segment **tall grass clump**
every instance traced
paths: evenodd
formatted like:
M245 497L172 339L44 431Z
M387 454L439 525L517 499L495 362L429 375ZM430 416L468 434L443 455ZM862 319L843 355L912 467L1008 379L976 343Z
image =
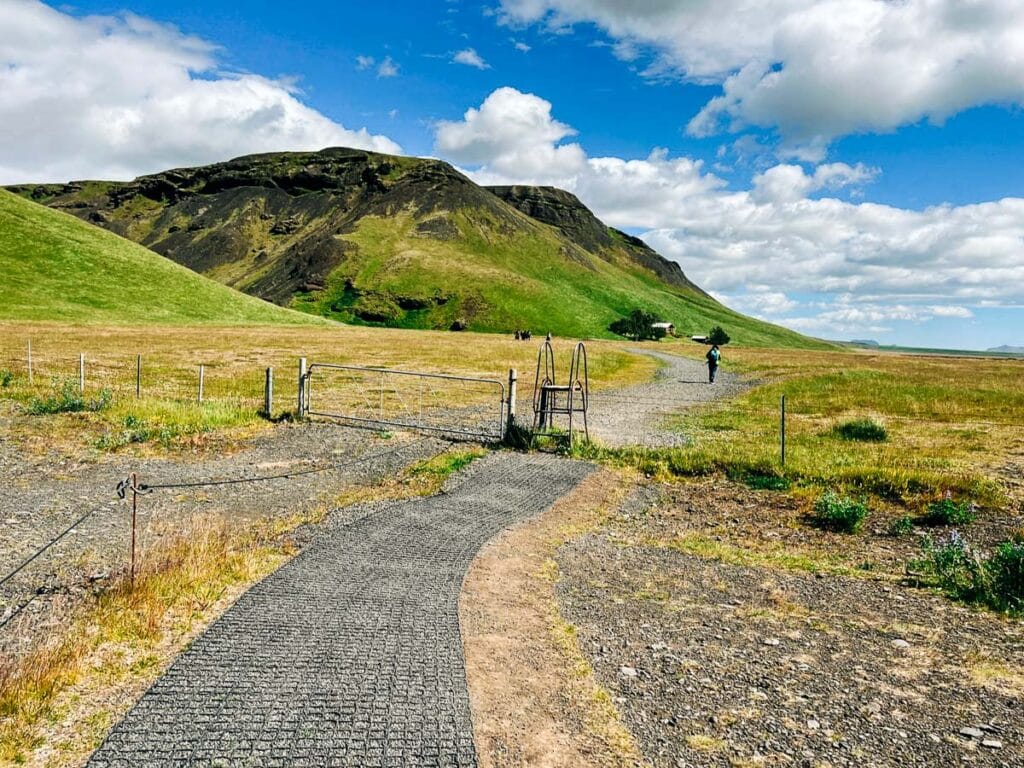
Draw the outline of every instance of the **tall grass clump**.
M842 496L832 491L827 491L818 500L815 505L814 523L822 529L845 533L853 533L859 530L869 511L865 502Z
M1000 543L990 552L981 552L972 547L963 536L954 531L947 537L936 542L929 537L923 543L924 557L912 563L912 567L931 576L938 587L950 597L967 603L986 606L995 610L1017 615L1024 613L1024 540L1017 538Z
M885 442L888 436L886 429L881 423L869 418L860 418L839 423L834 429L835 434L842 439L851 441L872 442Z
M32 397L25 409L31 415L41 415L63 413L98 412L102 411L109 407L113 400L112 392L108 389L101 390L96 397L88 399L80 392L78 382L73 379L65 379L61 384L55 385L54 390L50 395L43 397Z
M0 369L0 388L9 388L15 378L13 372L8 369Z

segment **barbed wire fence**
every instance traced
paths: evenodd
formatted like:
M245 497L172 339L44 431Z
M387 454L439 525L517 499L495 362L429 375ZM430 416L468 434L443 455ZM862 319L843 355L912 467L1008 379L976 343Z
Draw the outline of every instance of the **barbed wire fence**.
M108 528L122 531L126 538L120 571L132 580L139 569L150 528L154 521L150 515L143 536L138 537L138 516L140 499L159 492L223 488L231 486L285 482L334 471L347 470L410 452L417 453L418 449L431 442L443 444L423 458L427 460L449 449L449 444L434 437L425 436L381 450L339 460L318 462L314 465L275 473L169 482L144 482L138 473L130 473L110 490L111 497L129 506L131 513L128 522L121 516L106 521ZM0 614L0 632L15 624L28 608L42 598L59 591L59 586L52 583L54 574L66 568L69 560L74 560L74 555L60 550L60 545L68 540L86 524L106 513L116 512L118 504L109 500L92 507L49 537L0 577L0 599L6 597L11 601Z

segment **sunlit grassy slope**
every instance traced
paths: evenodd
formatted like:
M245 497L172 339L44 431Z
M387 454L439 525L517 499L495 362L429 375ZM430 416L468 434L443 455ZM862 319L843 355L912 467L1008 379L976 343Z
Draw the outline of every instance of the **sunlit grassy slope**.
M723 326L736 342L751 346L785 348L828 348L828 344L733 311L701 293L665 283L653 273L627 261L580 257L576 259L558 257L561 244L552 229L540 226L508 235L496 221L490 228L483 213L475 210L472 219L464 211L448 215L461 236L444 241L418 237L415 218L404 213L389 217L366 216L347 239L359 248L329 276L326 290L297 297L292 306L348 322L360 322L357 313L369 299L380 301L382 316L394 310L395 324L411 328L445 327L460 319L476 330L495 332L520 327L541 334L551 331L563 336L616 338L607 330L610 323L641 307L675 324L680 335L705 334L715 325ZM401 310L387 305L389 296L411 297L423 307ZM465 299L440 303L430 298L450 293L456 287ZM363 288L362 296L350 288L353 284Z
M80 324L297 324L313 324L318 320L240 293L201 276L126 239L0 189L0 319L18 321L51 321Z

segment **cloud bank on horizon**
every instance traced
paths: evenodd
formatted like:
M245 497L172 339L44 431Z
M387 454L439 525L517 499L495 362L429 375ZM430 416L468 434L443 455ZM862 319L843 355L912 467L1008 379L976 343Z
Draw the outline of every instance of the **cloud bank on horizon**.
M505 29L556 31L565 40L575 24L590 23L608 34L617 56L631 64L642 78L713 84L720 93L680 123L693 136L744 134L753 125L775 131L775 164L758 168L739 190L699 160L654 147L642 157L592 156L575 128L557 117L558 105L524 89L492 86L480 103L455 105L462 119L409 118L428 125L434 153L461 166L480 183L546 183L572 190L606 222L641 234L655 249L680 262L691 278L739 310L813 334L841 337L886 334L905 323L972 321L983 312L1024 309L1024 200L1014 197L968 205L936 205L919 211L865 201L863 188L886 170L855 162L826 162L829 143L849 133L886 131L923 119L938 121L982 104L1024 105L1024 5L1010 0L764 0L701 0L623 4L609 0L502 0L497 22L520 56L532 49ZM221 69L218 46L168 25L132 14L75 17L34 0L6 0L0 30L0 183L97 178L123 179L172 167L213 162L252 152L317 149L336 144L396 153L402 150L390 137L342 125L306 103L306 96L289 80ZM414 62L359 56L354 69L399 82ZM479 44L446 56L462 70L509 80L478 52Z
M314 150L335 144L398 153L401 146L384 136L348 129L302 103L298 89L291 83L254 74L219 70L216 46L170 26L128 13L121 16L72 17L35 0L4 0L0 30L0 183L39 182L89 178L124 179L169 168L215 162L250 153L286 150Z

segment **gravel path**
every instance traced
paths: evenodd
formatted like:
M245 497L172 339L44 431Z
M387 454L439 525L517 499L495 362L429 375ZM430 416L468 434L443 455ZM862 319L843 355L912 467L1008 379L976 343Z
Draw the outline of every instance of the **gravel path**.
M591 466L547 456L501 453L477 461L436 497L387 505L356 520L329 519L304 552L247 593L180 657L113 731L88 764L94 768L182 765L314 766L476 766L458 618L458 598L464 575L477 550L502 528L540 513L590 474Z
M633 352L650 356L663 363L654 381L630 388L592 393L588 417L591 437L612 446L639 445L652 447L681 445L687 442L685 434L664 427L665 418L688 407L734 396L752 386L737 376L720 367L715 384L709 384L707 366L699 361L658 352L637 349Z

